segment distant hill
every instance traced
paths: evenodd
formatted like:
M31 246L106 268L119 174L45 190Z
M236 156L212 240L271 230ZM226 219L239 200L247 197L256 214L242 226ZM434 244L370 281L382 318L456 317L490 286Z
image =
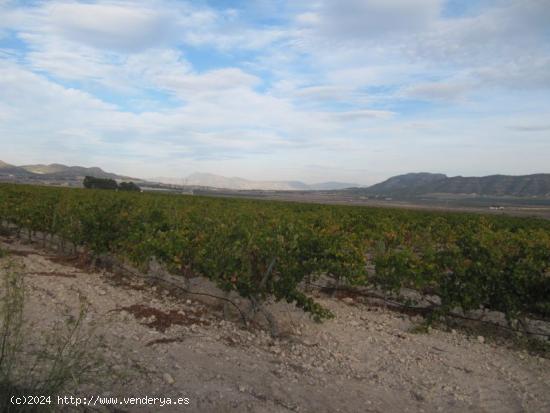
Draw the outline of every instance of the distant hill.
M278 190L282 191L291 190L334 190L355 187L358 185L353 183L331 182L313 184L309 185L299 181L261 181L249 180L237 177L226 177L218 175L205 173L194 173L185 178L156 178L150 179L161 183L188 186L197 186L237 190Z
M37 174L48 174L62 172L70 168L64 165L58 164L42 165L44 164L39 164L35 165L24 165L20 167L30 172Z
M106 179L123 180L141 181L141 180L120 175L103 171L101 168L95 167L68 166L59 164L43 165L32 165L16 166L0 161L0 176L3 180L29 182L48 183L52 182L57 183L66 183L72 185L80 185L85 176L89 176Z
M100 167L95 167L68 166L60 164L54 164L46 165L38 164L36 165L26 165L19 167L31 173L53 177L62 178L64 177L69 178L91 176L98 178L109 179L133 179L131 178L103 171Z
M369 187L364 191L375 194L392 195L398 194L401 195L412 195L423 191L423 188L438 184L448 179L446 175L442 174L423 173L411 173L392 177L387 180Z
M396 196L408 197L435 194L456 194L486 196L542 197L550 197L550 174L537 174L520 176L496 175L481 177L448 177L442 174L420 173L410 173L393 177L381 183L365 188L355 190L355 192L373 195Z
M16 166L0 161L0 179L4 180L26 182L65 184L73 186L80 186L85 176L106 179L113 179L119 181L133 181L154 186L155 182L183 187L207 187L220 189L243 190L268 190L277 191L298 190L302 191L313 190L337 190L346 188L357 187L355 183L328 182L309 185L299 181L261 181L249 180L237 177L227 177L205 173L195 173L185 178L154 178L147 181L107 172L97 167L68 166L60 164L39 164Z
M367 187L358 187L354 183L332 182L309 184L299 181L260 181L202 173L195 173L185 178L154 178L148 181L107 172L97 167L66 166L61 164L16 166L0 161L0 180L5 181L77 186L81 186L85 176L119 181L131 181L155 188L155 185L166 184L178 186L182 189L195 187L250 191L258 190L271 191L331 191L334 195L357 196L379 196L401 198L411 198L450 194L454 196L514 197L531 198L535 197L550 198L550 174L536 174L519 176L495 175L480 177L449 177L443 174L422 172L405 174L392 177L383 182Z
M29 172L22 168L0 161L0 177L5 176L3 177L12 176L21 176L25 177L34 175L30 172Z

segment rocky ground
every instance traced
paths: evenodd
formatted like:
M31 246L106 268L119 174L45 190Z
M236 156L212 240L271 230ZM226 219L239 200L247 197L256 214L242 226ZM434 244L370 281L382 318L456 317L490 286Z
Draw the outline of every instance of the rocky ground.
M136 407L122 406L88 408L95 411L214 412L542 412L550 412L550 360L501 344L489 337L435 329L425 333L412 333L419 320L348 297L340 299L320 295L318 300L336 314L336 319L317 324L300 311L283 304L273 305L271 309L281 323L283 335L275 340L261 327L244 329L237 317L224 321L221 306L211 301L197 301L198 296L186 296L160 286L146 285L142 278L124 277L105 271L92 271L70 260L12 238L2 237L0 247L10 253L0 261L12 260L22 265L28 290L25 313L36 335L52 330L55 323L70 315L75 318L81 305L88 308L84 320L85 329L93 332L88 341L109 371L97 375L79 389L76 395L189 397L189 405Z

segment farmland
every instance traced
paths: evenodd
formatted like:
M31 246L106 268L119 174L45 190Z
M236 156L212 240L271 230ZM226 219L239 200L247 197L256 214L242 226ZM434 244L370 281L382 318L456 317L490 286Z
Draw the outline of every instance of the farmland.
M376 208L336 206L203 197L182 197L167 195L37 187L5 184L0 186L0 213L3 225L14 227L22 234L40 233L44 239L54 238L67 249L84 250L95 256L108 253L145 271L153 259L170 273L186 278L199 275L208 278L224 291L237 293L259 309L266 300L285 301L295 304L318 320L329 318L333 315L306 293L308 284L314 284L321 278L336 287L369 287L402 301L401 292L405 289L438 297L429 316L439 318L458 308L464 312L481 308L502 312L510 322L532 315L547 318L550 314L550 222L545 220L457 213L442 213Z
M337 411L445 411L546 411L548 406L548 322L549 221L502 216L222 198L43 187L6 184L0 186L0 273L26 285L24 313L33 328L25 329L24 346L17 360L32 360L32 346L41 347L48 337L60 337L57 344L69 348L54 357L68 367L59 372L69 379L50 392L124 397L141 394L189 398L192 411ZM71 319L83 324L64 343L63 326ZM176 407L164 407L164 412L181 411Z

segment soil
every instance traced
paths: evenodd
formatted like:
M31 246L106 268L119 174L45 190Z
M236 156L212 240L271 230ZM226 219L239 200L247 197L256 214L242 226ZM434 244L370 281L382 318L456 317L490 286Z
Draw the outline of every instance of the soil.
M0 237L0 248L11 252L0 261L12 260L22 265L27 287L25 315L37 335L51 330L53 325L69 315L76 317L84 301L88 309L84 321L86 328L94 328L93 340L98 339L97 350L109 372L97 376L79 388L77 394L126 397L188 397L189 406L97 406L89 411L164 412L445 412L550 412L550 360L504 345L488 337L434 329L424 333L413 333L421 319L417 316L396 313L349 296L337 298L319 294L318 301L333 311L337 318L318 324L293 306L279 303L271 305L270 310L280 322L281 338L271 338L260 319L250 328L244 328L237 314L224 321L221 303L213 299L198 301L198 297L148 283L142 278L122 277L111 272L90 270L78 260L64 260L36 246ZM197 279L193 289L212 291L212 287Z

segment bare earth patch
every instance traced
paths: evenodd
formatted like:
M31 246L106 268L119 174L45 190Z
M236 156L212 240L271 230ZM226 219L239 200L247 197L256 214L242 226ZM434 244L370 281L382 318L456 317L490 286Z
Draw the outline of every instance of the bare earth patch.
M28 287L26 317L36 325L36 334L45 331L66 312L77 313L83 296L90 306L85 322L96 325L97 334L103 336L103 346L98 349L113 372L111 377L98 377L96 382L82 386L82 394L136 397L188 397L191 405L176 407L117 407L129 412L396 412L550 412L550 361L521 351L512 350L489 339L466 336L459 332L433 330L426 334L411 333L418 316L394 313L383 308L367 305L350 296L332 298L320 296L319 301L336 313L336 319L319 324L312 322L308 316L286 304L275 304L270 308L280 321L284 332L283 338L273 339L262 328L244 329L237 319L224 321L219 307L149 285L140 279L121 279L119 275L88 270L77 260L62 259L18 241L1 239L0 247L11 252L9 258L22 263ZM106 407L102 411L116 411Z
M174 325L182 325L187 326L199 324L202 325L210 325L209 321L203 319L200 317L204 314L204 310L185 313L183 311L171 310L166 312L153 307L141 304L135 304L133 305L114 310L115 311L125 311L131 314L138 320L144 320L144 324L151 328L163 333L169 328ZM158 340L159 344L164 341Z

